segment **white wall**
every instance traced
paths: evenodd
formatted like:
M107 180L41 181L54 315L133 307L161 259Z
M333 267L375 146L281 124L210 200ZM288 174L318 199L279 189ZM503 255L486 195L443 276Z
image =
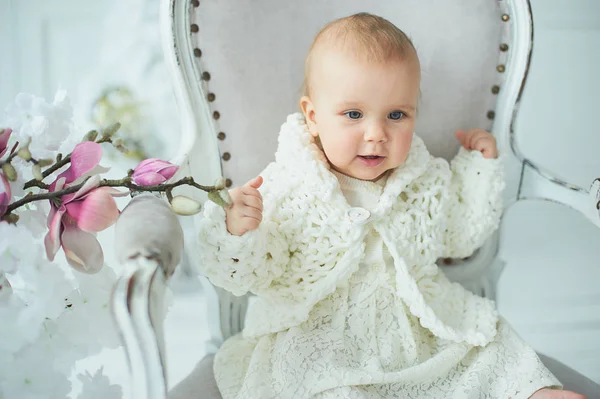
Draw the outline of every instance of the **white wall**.
M21 91L39 95L51 101L57 88L64 87L76 103L81 82L100 61L100 49L103 42L103 17L112 5L112 0L95 1L67 0L0 0L0 53L2 57L0 64L0 106L2 110Z

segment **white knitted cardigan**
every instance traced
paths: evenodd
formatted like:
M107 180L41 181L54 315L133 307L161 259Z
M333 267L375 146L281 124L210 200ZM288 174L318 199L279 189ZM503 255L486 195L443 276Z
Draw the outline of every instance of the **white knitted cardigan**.
M302 114L291 114L282 126L276 158L263 172L264 182L260 190L264 201L263 221L258 229L238 237L226 232L224 209L208 201L200 225L199 253L202 272L215 284L241 296L249 291L259 296L250 309L244 335L248 337L282 331L306 321L315 304L348 282L349 278L358 268L365 251L364 237L373 229L379 233L395 262L397 294L424 326L439 338L481 346L489 343L496 334L497 313L493 301L473 295L458 284L449 282L434 262L441 257L467 257L480 247L498 226L501 213L501 192L504 186L501 161L484 159L480 152L461 149L449 167L448 161L430 155L421 139L415 135L406 163L391 172L378 204L367 220L353 220L351 210L325 157L308 131Z

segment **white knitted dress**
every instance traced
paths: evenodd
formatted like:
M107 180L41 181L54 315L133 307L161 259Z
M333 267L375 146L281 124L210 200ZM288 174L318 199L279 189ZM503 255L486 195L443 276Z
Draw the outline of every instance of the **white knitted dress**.
M485 347L474 347L466 343L457 343L438 338L419 324L418 318L411 314L401 299L396 296L393 260L376 232L372 230L366 239L366 253L358 272L354 273L348 282L315 306L306 322L282 332L264 335L257 338L246 338L239 334L226 341L216 356L214 368L217 383L224 399L317 398L526 398L542 387L561 385L542 363L533 350L521 340L504 319L500 318L496 339ZM369 210L376 205L386 183L383 179L376 183L366 182L336 174L345 197L351 206Z

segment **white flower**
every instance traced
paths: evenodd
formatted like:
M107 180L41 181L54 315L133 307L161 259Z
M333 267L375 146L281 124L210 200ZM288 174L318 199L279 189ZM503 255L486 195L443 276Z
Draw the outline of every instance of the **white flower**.
M17 212L19 217L18 226L24 227L28 230L32 237L41 241L47 232L47 218L49 213L50 205L47 201L36 201L19 208Z
M46 349L43 345L32 345L18 353L9 362L5 362L4 359L0 359L0 393L5 398L33 399L64 398L68 397L71 390L71 384L67 376L55 369L53 357L49 355Z
M31 242L31 235L29 231L26 227L19 225L16 226L5 222L0 222L0 272L9 273L15 273L19 264L35 262L36 258L35 251L31 251L28 244Z
M48 104L43 98L23 93L19 93L13 102L6 109L6 120L4 124L14 130L12 140L17 140L22 144L31 138L30 150L35 158L54 158L58 151L66 147L72 148L74 144L72 135L74 128L72 121L73 113L69 98L64 90L58 90L52 104Z
M118 385L111 385L108 377L103 374L103 366L92 376L87 370L85 374L78 374L77 376L82 383L82 391L78 397L78 399L100 399L113 398L117 399L122 397L122 388Z
M76 331L76 325L86 326L92 336L85 335L80 338L73 336L74 341L81 339L88 344L94 342L98 344L95 350L99 351L103 348L115 348L119 346L120 342L117 328L114 322L110 307L110 301L112 292L112 288L117 278L113 270L106 264L98 273L91 275L80 273L76 273L74 276L78 284L78 295L68 299L71 305L69 314L65 314L65 318L71 319L71 325L65 324L66 331Z

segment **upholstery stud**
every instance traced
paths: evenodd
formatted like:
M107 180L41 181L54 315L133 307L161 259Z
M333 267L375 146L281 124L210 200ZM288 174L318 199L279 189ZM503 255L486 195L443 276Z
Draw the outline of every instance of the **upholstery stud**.
M225 140L226 136L227 135L223 132L219 132L217 138L218 136L218 139L222 141L223 140Z
M216 120L220 119L220 113L218 111L214 111L213 114L213 118Z
M495 112L490 110L489 112L488 110L487 117L488 119L493 120L495 117Z
M211 78L211 76L209 72L203 72L201 76L201 79L205 81L209 81Z
M501 64L497 66L497 71L501 73L505 72L505 65Z
M233 184L231 179L227 178L225 182L225 186L228 188L232 186L232 184Z
M195 48L193 51L195 57L201 57L202 53L202 52L199 48Z
M225 161L227 161L231 159L231 154L229 152L225 152L224 154L223 152L222 159Z
M216 97L214 93L208 93L207 98L208 101L211 102L215 101Z
M508 51L509 48L508 44L504 43L501 43L499 49L500 47L500 50L504 52Z
M506 22L509 21L510 18L508 14L503 14L502 17L502 21Z
M196 24L192 24L191 27L191 32L196 33L199 31L199 26Z
M491 90L493 94L498 94L500 90L500 87L498 85L494 85Z

